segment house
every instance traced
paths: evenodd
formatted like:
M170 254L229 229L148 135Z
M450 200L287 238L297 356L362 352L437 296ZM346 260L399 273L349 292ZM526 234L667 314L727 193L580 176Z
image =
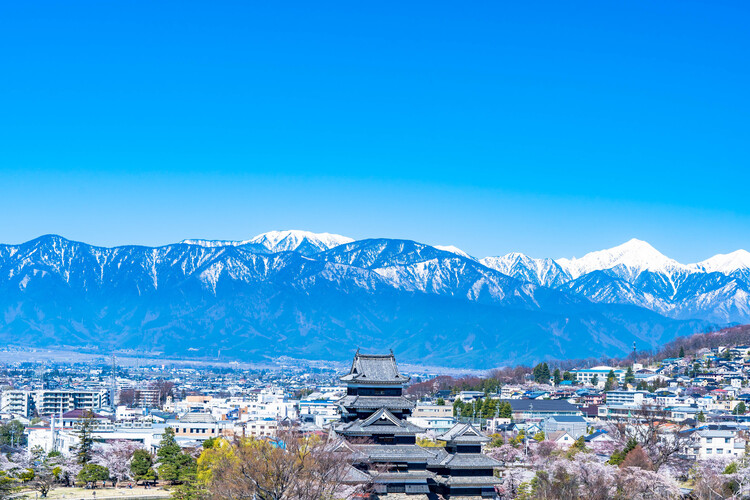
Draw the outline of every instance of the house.
M546 419L544 425L549 433L560 431L564 430L576 439L586 434L588 426L584 418L580 416L553 416Z
M601 429L597 429L592 433L585 436L584 440L587 445L593 445L599 443L612 442L610 443L616 442L609 434L606 430Z
M562 448L568 448L574 444L576 440L571 434L566 431L556 431L550 433L546 438L546 440L553 442L558 446Z
M709 429L696 430L690 434L690 443L684 450L686 457L699 460L708 459L722 458L726 457L730 458L742 456L745 452L746 441L739 436L737 429Z

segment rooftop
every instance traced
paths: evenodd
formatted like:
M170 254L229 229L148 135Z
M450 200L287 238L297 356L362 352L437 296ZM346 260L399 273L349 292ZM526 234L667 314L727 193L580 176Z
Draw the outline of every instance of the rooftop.
M349 373L339 379L344 382L356 382L370 384L402 384L409 381L411 377L405 376L400 374L393 353L386 355L367 355L358 352L356 353Z

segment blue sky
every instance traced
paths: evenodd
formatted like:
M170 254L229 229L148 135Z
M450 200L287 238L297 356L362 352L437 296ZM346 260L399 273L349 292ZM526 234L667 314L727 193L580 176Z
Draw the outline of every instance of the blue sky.
M672 257L687 262L750 246L750 141L750 42L746 24L750 9L746 2L432 2L359 4L354 2L5 2L0 9L0 43L3 48L0 98L0 242L18 243L49 232L97 244L162 244L190 237L242 239L267 230L292 228L336 232L358 238L388 236L458 246L479 257L521 251L534 256L569 257L641 237Z

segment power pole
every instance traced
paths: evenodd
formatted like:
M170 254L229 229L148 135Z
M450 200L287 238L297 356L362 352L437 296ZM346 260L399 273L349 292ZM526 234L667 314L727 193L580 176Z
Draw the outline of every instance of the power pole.
M116 378L116 358L114 354L112 354L112 359L111 390L111 405L113 409L116 408L117 385Z

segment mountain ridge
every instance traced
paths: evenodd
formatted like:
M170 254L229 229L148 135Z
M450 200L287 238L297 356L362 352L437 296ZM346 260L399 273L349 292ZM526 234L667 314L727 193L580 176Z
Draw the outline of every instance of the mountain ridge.
M200 352L235 351L239 357L285 354L339 359L358 344L398 348L409 360L457 366L474 365L488 367L552 357L584 357L627 353L634 341L651 349L679 335L700 331L748 316L748 284L739 277L704 271L660 273L661 268L634 270L633 262L616 258L596 261L612 267L589 272L574 279L553 259L533 259L517 252L506 259L476 259L452 247L436 247L408 240L331 238L305 232L275 232L272 237L256 237L238 244L197 244L195 239L158 247L135 246L99 247L49 234L19 245L0 245L0 336L41 347L68 342L78 345L155 349L184 354L188 346Z

